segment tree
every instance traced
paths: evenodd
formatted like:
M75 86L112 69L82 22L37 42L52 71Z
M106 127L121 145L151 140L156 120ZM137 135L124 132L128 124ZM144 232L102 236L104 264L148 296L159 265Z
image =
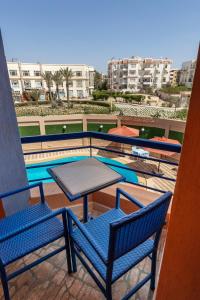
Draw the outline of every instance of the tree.
M106 78L104 78L101 85L101 89L103 90L107 90L108 88L108 79Z
M63 104L61 99L60 96L59 90L59 86L62 85L63 81L63 75L61 71L57 71L52 75L52 79L55 83L56 87L56 97L59 105L62 105Z
M31 100L35 101L38 106L38 102L41 94L41 91L37 89L34 89L30 91L30 96Z
M102 74L95 70L94 75L94 89L100 89L101 88L102 80Z
M45 71L45 72L41 74L42 78L45 80L48 90L49 95L49 99L52 105L52 107L55 107L56 105L54 100L53 97L51 89L53 81L53 75L51 71Z
M62 69L61 68L61 73L64 78L66 85L67 97L67 101L68 109L70 108L69 93L69 86L71 82L71 79L73 75L72 70L67 67L68 68Z
M102 74L95 70L94 79L94 89L99 90L107 90L108 88L108 81L106 77Z

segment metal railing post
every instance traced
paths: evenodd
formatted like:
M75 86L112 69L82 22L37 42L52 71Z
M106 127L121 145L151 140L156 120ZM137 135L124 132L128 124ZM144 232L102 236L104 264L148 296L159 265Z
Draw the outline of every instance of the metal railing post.
M92 143L92 138L90 136L90 157L92 157L92 147L91 149Z

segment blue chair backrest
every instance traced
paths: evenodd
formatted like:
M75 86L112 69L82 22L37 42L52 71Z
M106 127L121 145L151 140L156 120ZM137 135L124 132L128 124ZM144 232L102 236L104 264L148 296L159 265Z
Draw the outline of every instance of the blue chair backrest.
M133 213L121 219L110 224L110 244L110 254L112 259L116 259L125 254L139 245L155 234L159 232L164 224L171 197L172 196L171 192L166 192L154 202L136 212Z

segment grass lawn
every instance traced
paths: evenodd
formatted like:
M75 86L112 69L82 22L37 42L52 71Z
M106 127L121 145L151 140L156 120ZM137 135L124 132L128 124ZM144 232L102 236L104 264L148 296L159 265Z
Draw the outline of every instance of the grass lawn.
M106 133L110 130L109 129L117 127L116 126L116 124L108 124L102 123L103 127L101 131L102 132ZM97 131L99 130L99 126L102 124L98 123L100 124L92 123L88 123L88 127L87 130L90 131Z
M131 126L129 127L139 128L137 129L145 128L144 132L140 132L140 138L145 138L149 139L154 137L157 136L164 136L165 129L150 127L135 126ZM40 131L38 126L27 126L23 127L19 127L20 135L23 136L29 136L40 135ZM48 125L44 128L46 128L46 134L57 134L62 133L63 125L64 124L60 125ZM65 133L82 132L83 130L83 125L82 123L79 123L75 124L66 124L67 127ZM181 142L182 144L183 138L183 133L178 132L174 131L170 131L169 134L169 138L177 140ZM93 123L88 123L88 131L98 131L99 127L102 124L98 123L99 124ZM106 124L102 123L103 127L102 132L108 133L109 129L116 127L116 124Z
M20 136L29 136L40 135L40 130L39 126L22 126L20 127L19 128Z
M165 130L161 128L148 127L140 126L127 126L130 127L136 128L140 130L140 136L138 137L142 138L149 139L154 137L157 136L161 137L164 136ZM141 131L141 128L144 128L144 131Z
M184 134L180 132L172 131L170 131L169 134L169 138L177 140L181 143L183 142L183 140Z
M46 132L46 134L58 134L63 133L63 128L64 124L60 124L62 125L47 125L45 126ZM82 132L83 130L83 125L82 123L79 123L75 124L66 124L66 129L65 133Z

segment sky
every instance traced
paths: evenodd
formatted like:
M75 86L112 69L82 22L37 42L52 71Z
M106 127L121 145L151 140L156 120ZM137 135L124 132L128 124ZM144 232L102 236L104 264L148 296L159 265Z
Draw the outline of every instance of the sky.
M107 69L107 61L112 58L125 58L133 56L152 57L158 58L167 57L173 59L173 67L180 67L182 62L196 57L200 36L200 0L0 0L0 27L2 32L7 60L14 58L24 62L59 63L80 63L92 65L98 70L105 73Z

